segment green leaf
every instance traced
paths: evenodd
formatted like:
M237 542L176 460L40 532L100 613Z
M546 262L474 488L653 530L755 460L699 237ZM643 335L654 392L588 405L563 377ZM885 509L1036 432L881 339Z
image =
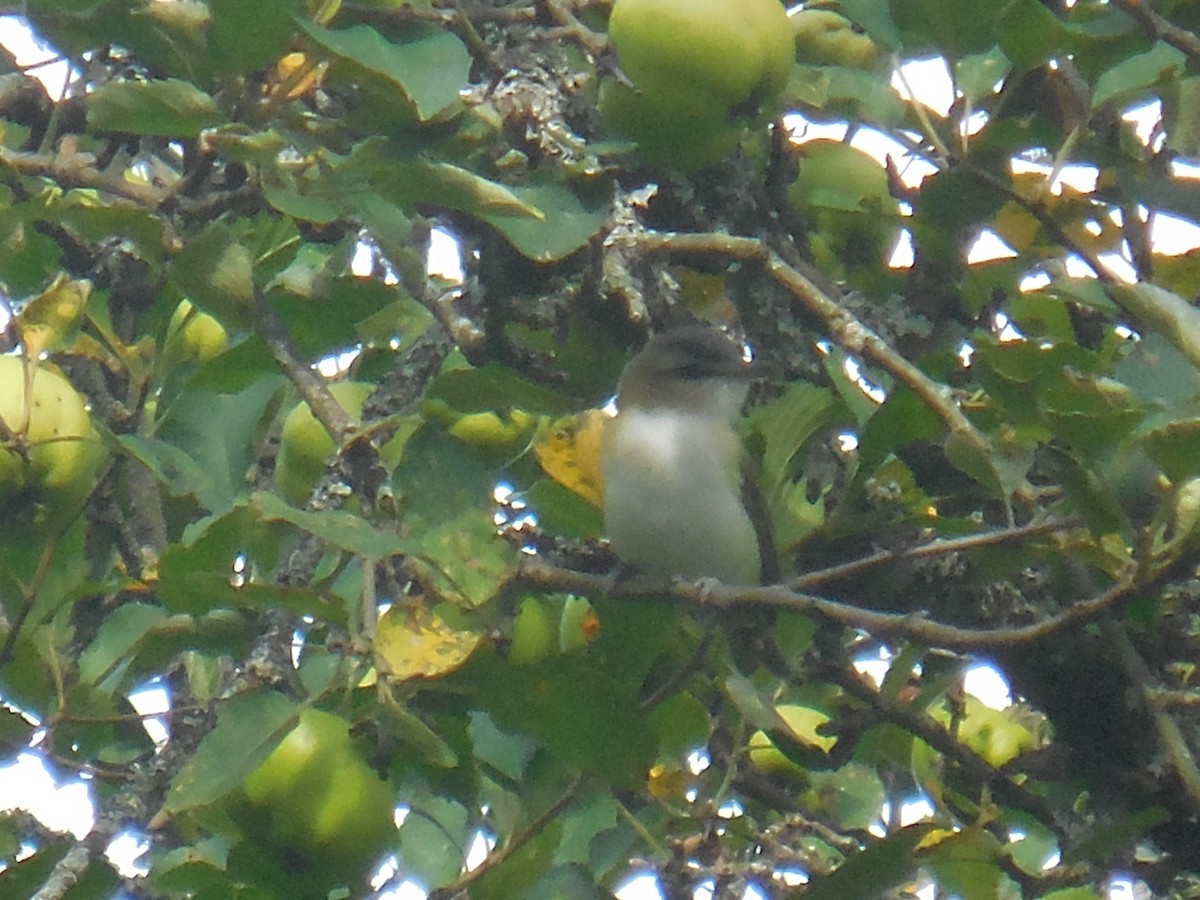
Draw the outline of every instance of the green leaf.
M1195 158L1200 155L1200 77L1194 76L1180 79L1174 86L1174 90L1164 92L1164 116L1167 127L1167 148L1176 152L1183 156Z
M79 658L79 678L82 683L95 684L108 674L116 663L133 651L144 637L167 618L167 612L160 607L137 603L126 603L108 615L92 641Z
M703 745L708 740L710 725L710 716L704 705L690 693L680 693L666 699L649 714L648 723L657 738L661 757L681 756Z
M1089 887L1070 887L1051 891L1041 896L1036 900L1101 900L1105 896L1094 889Z
M540 263L558 261L581 249L599 233L607 214L607 204L585 204L573 192L559 185L542 185L510 188L521 202L538 211L539 215L535 217L494 209L481 210L479 218L495 227L523 256Z
M169 278L180 294L202 309L213 314L222 322L239 329L249 327L255 288L253 266L250 253L223 220L206 229L199 238L190 242L174 260L170 269Z
M495 476L470 449L447 435L440 429L424 425L411 437L392 479L400 499L403 531L410 536L403 545L405 551L428 567L431 575L442 582L451 596L471 606L478 606L495 596L515 568L516 553L497 537L492 519L494 505L491 496Z
M393 161L382 171L375 171L375 184L399 205L409 207L423 202L475 214L486 219L488 215L512 217L517 222L544 220L545 214L529 198L521 196L521 191L482 177L470 170L446 163L425 162L409 163ZM368 193L363 199L373 202L376 198Z
M812 788L824 811L833 818L839 828L866 830L878 820L887 795L879 775L875 769L853 760L835 771L811 771Z
M590 798L586 793L561 815L563 834L558 859L563 862L575 862L585 866L592 863L592 844L597 835L616 826L621 819L623 808L610 793L594 789Z
M291 506L274 493L256 492L251 496L251 508L262 521L277 521L286 522L308 533L315 535L331 545L371 560L379 560L402 552L408 545L396 532L376 529L362 516L343 510L304 511Z
M868 421L861 434L859 448L862 473L867 474L873 473L889 454L909 444L934 438L943 433L945 427L937 415L908 389L897 389L890 394L886 401Z
M101 85L88 95L88 126L96 130L179 138L195 138L205 128L219 123L223 118L213 98L189 82L173 79L157 81L110 81Z
M220 838L210 838L193 844L164 851L157 848L152 848L150 858L150 871L146 879L155 889L203 896L203 891L210 891L215 895L232 890L229 877L225 874L228 852L228 843Z
M555 859L563 829L561 821L554 820L527 841L499 865L491 868L470 886L471 900L507 900L518 897L528 897L533 886L549 868Z
M523 493L531 508L537 510L539 525L548 533L576 539L600 537L603 533L603 513L599 508L557 482L540 478Z
M1191 419L1184 421L1176 421L1148 433L1142 439L1142 445L1148 455L1173 482L1179 483L1196 475L1200 468L1200 419Z
M562 761L624 789L638 789L643 783L654 745L640 708L637 686L606 666L597 666L590 654L550 657L537 666L517 666L494 660L487 674L479 678L480 701L500 728L523 732L535 738Z
M415 107L420 121L426 121L458 99L459 91L468 82L471 60L469 52L456 36L436 27L414 27L408 30L405 39L393 43L369 25L358 25L342 30L331 30L300 20L299 25L314 41L337 57L340 62L383 78L400 89Z
M304 0L257 0L250 4L240 0L207 0L212 17L207 29L208 45L214 59L223 71L232 75L246 75L270 64L287 53L296 27L295 16L304 10Z
M262 609L277 607L307 614L319 614L337 622L343 614L312 588L286 587L260 581L261 573L273 571L277 556L281 529L269 527L248 503L242 503L217 516L211 516L189 527L182 540L167 547L160 557L158 592L160 599L169 610L198 614L221 608L241 608ZM233 568L240 559L242 563L240 573Z
M272 292L271 302L286 323L290 337L305 358L317 359L356 344L360 338L359 323L396 301L397 290L378 281L352 277L326 280L311 298L282 291Z
M967 4L944 4L934 0L893 0L891 7L892 14L904 40L904 56L921 56L925 50L934 50L952 57L985 51L995 43L997 20L1009 4L1006 0L980 0Z
M264 760L273 748L297 724L300 706L282 694L272 691L261 691L236 696L220 706L216 726L203 739L192 756L173 778L164 803L163 811L173 814L214 803L228 796L240 788L246 776Z
M1068 865L1105 860L1120 847L1125 846L1146 834L1149 830L1171 820L1171 814L1161 806L1149 806L1128 814L1117 821L1097 827L1082 840L1064 852L1063 863Z
M476 710L471 712L467 731L473 742L475 757L514 781L519 780L536 749L536 744L524 735L514 734L500 730L486 712Z
M1000 47L1018 70L1027 70L1044 63L1063 48L1070 35L1061 22L1048 8L1034 0L1015 0L999 18L997 32Z
M425 396L426 400L435 399L443 400L456 410L466 413L489 411L505 411L516 407L533 413L560 414L572 411L575 405L571 399L521 376L511 368L494 362L489 362L479 367L456 369L441 374L432 382Z
M155 437L138 434L116 435L116 439L132 457L142 463L173 496L180 497L191 495L210 509L220 505L223 495L217 489L209 472L182 449Z
M399 850L403 870L429 888L435 888L449 883L458 876L464 861L469 821L467 810L459 803L451 799L426 795L423 790L410 800L410 810L399 831Z
M1162 81L1183 72L1187 59L1183 52L1159 40L1150 50L1125 59L1105 72L1097 79L1091 102L1092 111L1109 102L1123 103L1137 99Z
M887 889L906 879L916 866L915 851L917 846L935 826L927 823L920 823L897 830L878 842L872 843L863 851L847 858L843 865L828 877L814 878L802 891L803 900L845 900L849 898L864 898L881 896Z
M1010 59L997 47L984 53L968 55L955 62L953 69L956 87L968 102L977 103L995 92L996 85L1002 81L1011 68Z
M993 900L998 897L1019 895L1019 889L1013 894L1014 885L999 867L998 862L1002 849L1001 844L995 837L978 827L968 827L941 840L926 853L923 861L940 887L963 900Z
M208 511L223 512L249 490L245 475L256 461L256 450L269 424L268 404L282 382L282 375L273 375L253 382L244 390L234 393L222 393L190 388L171 403L158 430L157 439L183 451L203 470L203 476L183 462L176 452L167 451L153 441L128 443L131 450L146 454L152 470L166 478L165 483L176 489L185 488L199 498Z

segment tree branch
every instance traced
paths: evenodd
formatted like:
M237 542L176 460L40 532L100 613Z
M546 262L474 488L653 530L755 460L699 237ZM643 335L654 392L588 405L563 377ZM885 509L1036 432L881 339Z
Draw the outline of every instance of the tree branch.
M1175 720L1154 699L1151 684L1152 679L1149 669L1122 626L1115 622L1109 624L1107 630L1119 651L1121 663L1145 700L1159 738L1188 797L1193 810L1200 810L1200 770L1183 734Z
M834 623L865 630L873 635L907 639L921 644L953 650L973 650L1024 645L1045 639L1057 633L1097 620L1113 609L1134 588L1136 570L1132 567L1107 589L1094 597L1076 602L1063 612L1029 625L1006 628L964 628L932 620L919 612L901 614L880 612L817 596L796 592L783 585L760 587L728 587L709 582L687 583L679 581L665 587L661 581L638 578L613 586L610 578L556 567L535 557L524 559L517 577L523 583L544 589L568 591L588 595L610 594L615 596L658 595L674 601L698 606L732 607L749 606L783 609L815 616Z
M1200 38L1191 32L1177 26L1151 8L1145 0L1113 0L1113 4L1139 23L1149 35L1170 45L1181 51L1195 61L1200 61Z
M848 351L878 364L907 386L942 419L952 436L960 438L979 453L991 458L994 454L987 438L976 429L952 398L950 388L934 380L896 351L882 338L759 239L719 233L670 233L652 232L612 238L649 252L681 252L701 254L722 254L738 259L762 264L770 276L784 287L812 313L821 319L834 339Z
M937 539L921 545L901 550L885 550L847 563L807 572L788 582L788 586L794 591L803 592L827 583L855 576L885 563L894 561L919 559L993 546L1041 534L1056 533L1075 527L1078 523L1074 521L1052 520L1043 522L995 530L979 534L946 539Z
M150 185L129 181L96 168L94 155L76 151L73 142L64 140L53 155L15 151L0 147L0 165L22 174L50 177L60 185L90 188L125 199L150 210L155 210L166 196L162 191Z

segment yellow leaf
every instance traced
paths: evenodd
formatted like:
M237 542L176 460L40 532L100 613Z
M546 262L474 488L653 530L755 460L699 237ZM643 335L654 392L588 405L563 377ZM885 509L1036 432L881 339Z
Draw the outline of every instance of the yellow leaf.
M1042 226L1040 221L1022 205L1013 201L1004 204L997 212L991 224L992 229L1011 247L1018 252L1027 252L1042 237Z
M534 453L542 469L553 479L598 507L603 503L603 489L600 465L600 440L605 423L609 417L603 410L593 409L572 417L561 418L545 429L535 442Z
M795 739L806 745L816 747L827 753L837 744L837 736L822 733L818 730L831 721L829 716L820 710L793 704L776 705L775 710Z
M303 52L295 51L287 54L277 61L273 81L272 92L284 91L286 99L297 99L306 95L321 84L327 67L325 63L312 61Z
M677 763L671 762L654 765L649 771L647 777L647 789L652 796L661 801L683 798L689 786L690 779L688 773Z
M377 665L381 672L400 680L439 677L455 670L465 662L480 643L481 637L479 633L454 629L432 611L422 608L393 607L383 614L378 622L374 645Z
M42 294L28 303L17 318L28 356L35 360L48 350L61 347L68 343L68 336L74 332L83 314L92 286L88 280L71 280L60 274Z

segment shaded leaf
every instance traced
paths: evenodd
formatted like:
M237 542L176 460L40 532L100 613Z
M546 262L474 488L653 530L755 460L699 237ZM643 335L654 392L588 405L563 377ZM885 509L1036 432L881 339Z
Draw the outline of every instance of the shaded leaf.
M101 85L88 95L88 124L92 129L177 138L194 138L205 128L218 123L223 119L213 98L189 82L173 79L157 81L110 81Z
M301 20L300 26L311 38L346 64L381 77L398 87L413 104L421 121L427 120L457 100L460 89L467 83L471 61L468 50L455 35L435 27L413 27L400 42L390 41L369 25L357 25L343 30L329 30Z
M581 249L598 234L606 218L607 204L590 205L583 202L572 192L558 184L512 187L512 193L524 203L539 212L537 216L522 215L494 208L481 210L479 216L498 230L520 253L536 262L546 263L559 260Z
M236 696L220 706L216 726L204 738L191 757L173 778L165 799L163 811L171 814L211 804L228 796L240 788L246 776L264 760L273 748L297 724L300 707L284 695L273 691L260 691Z
M822 878L815 878L800 892L793 892L792 897L803 897L807 900L844 900L851 897L863 898L879 896L908 877L916 867L915 848L935 827L931 824L921 823L902 828L847 859L833 874Z

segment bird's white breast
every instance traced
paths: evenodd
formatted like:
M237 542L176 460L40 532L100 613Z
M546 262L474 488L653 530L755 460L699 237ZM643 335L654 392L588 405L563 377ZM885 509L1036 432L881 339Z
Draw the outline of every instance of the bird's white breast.
M606 428L603 462L606 531L619 557L648 574L661 577L679 575L691 578L712 577L731 584L757 584L760 566L757 538L741 500L738 439L726 419L667 410L624 409Z

